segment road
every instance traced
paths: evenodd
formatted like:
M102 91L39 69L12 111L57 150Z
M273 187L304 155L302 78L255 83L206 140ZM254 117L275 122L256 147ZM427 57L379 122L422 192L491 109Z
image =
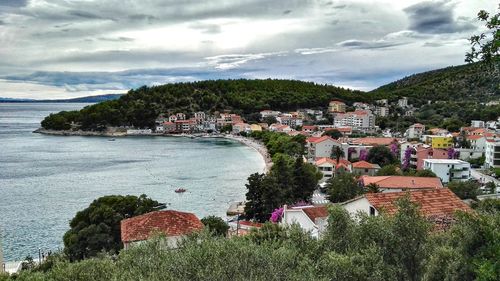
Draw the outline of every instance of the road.
M494 182L497 187L497 194L500 190L500 181L488 175L486 175L474 169L471 169L471 176L475 179L479 181L480 183L485 184L489 182Z

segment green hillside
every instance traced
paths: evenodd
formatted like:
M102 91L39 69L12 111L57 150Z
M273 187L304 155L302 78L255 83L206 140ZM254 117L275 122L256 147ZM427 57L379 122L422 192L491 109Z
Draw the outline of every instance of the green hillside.
M283 110L295 110L299 108L305 108L326 107L331 98L336 98L349 102L368 100L369 96L365 95L361 92L328 85L321 85L310 82L287 80L241 80L215 80L184 83L178 83L149 87L144 86L135 90L131 90L125 95L116 100L108 101L86 107L80 111L63 112L49 116L42 122L42 126L47 129L68 129L71 122L80 123L83 130L98 130L108 126L132 125L138 127L148 127L153 126L155 118L162 113L169 114L179 112L192 113L198 111L210 112L228 110L237 113L246 115L258 112L264 109Z
M478 63L469 64L458 66L454 66L412 75L378 88L369 93L376 94L386 98L390 98L406 96L415 102L427 102L427 100L436 101L440 100L445 101L472 101L483 102L500 98L500 61L498 61L496 67L491 67Z

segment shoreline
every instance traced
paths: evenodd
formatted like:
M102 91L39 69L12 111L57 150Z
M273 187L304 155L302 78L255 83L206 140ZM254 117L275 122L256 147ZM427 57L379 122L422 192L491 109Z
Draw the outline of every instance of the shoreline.
M84 136L107 137L115 138L113 137L150 137L154 136L165 137L174 137L197 138L211 138L215 139L220 138L236 141L253 149L260 154L264 161L264 169L263 173L267 173L273 164L266 147L261 143L253 139L229 134L218 134L214 135L206 134L199 135L187 134L161 134L155 133L145 134L129 135L125 132L112 132L108 131L104 132L84 131L70 131L64 130L60 131L52 130L48 130L41 128L39 128L32 132L46 135L61 136Z

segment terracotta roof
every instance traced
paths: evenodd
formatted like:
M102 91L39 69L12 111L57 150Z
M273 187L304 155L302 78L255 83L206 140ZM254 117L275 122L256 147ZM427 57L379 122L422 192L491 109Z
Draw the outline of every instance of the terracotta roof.
M346 104L345 103L337 100L333 100L331 101L329 102L331 103L342 104Z
M313 143L319 143L324 141L329 140L336 142L338 142L332 138L328 136L323 136L321 137L310 137L306 139L306 142Z
M465 137L469 140L477 140L483 138L483 136L481 135L469 135Z
M422 177L400 176L363 176L360 178L363 183L365 187L366 186L372 183L377 184L380 188L391 189L402 189L400 188L409 189L436 189L443 188L443 185L438 177Z
M380 166L373 164L370 163L366 161L357 161L359 162L352 163L352 167L355 168L369 169L373 169L380 168Z
M320 165L325 163L329 163L335 166L337 166L337 163L336 159L334 159L326 157L320 157L322 158L317 158L315 162L316 165ZM340 159L339 162L340 162L339 166L343 165L343 166L347 167L351 165L351 162L345 159Z
M482 134L486 132L487 131L483 128L479 128L471 132L473 134Z
M353 140L354 145L355 144L368 145L381 145L385 146L389 145L395 141L397 141L397 139L396 138L374 137L363 137L365 138L361 138Z
M316 206L314 207L306 207L302 208L302 211L314 222L315 222L317 218L323 218L328 217L328 210L326 206Z
M239 221L239 224L245 226L258 228L262 227L263 224L262 223L247 221L242 220L244 221Z
M317 128L317 126L311 125L304 125L302 128L302 130L308 129L309 130L316 130Z
M166 210L164 211L155 211L127 219L121 220L121 238L122 242L129 242L146 240L154 233L159 232L169 236L176 236L185 235L203 229L203 224L194 214L190 213L182 212L171 210Z
M393 214L397 211L397 207L395 204L396 200L408 193L410 194L410 201L414 202L420 205L420 210L424 216L451 216L456 210L469 211L472 209L466 204L451 191L445 187L441 189L406 192L371 193L364 194L373 207L379 211L383 210L389 214Z

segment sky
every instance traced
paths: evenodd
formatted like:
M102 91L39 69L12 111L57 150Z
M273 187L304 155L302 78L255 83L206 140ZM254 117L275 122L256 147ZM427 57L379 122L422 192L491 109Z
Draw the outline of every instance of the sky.
M369 90L412 74L443 67L463 64L465 53L469 48L468 37L486 30L477 19L477 12L483 9L494 13L498 3L494 0L439 0L431 1L397 0L208 0L0 0L0 97L45 99L68 98L101 94L124 93L133 88L176 82L233 78L264 79L269 78L294 79L324 83L360 90Z

